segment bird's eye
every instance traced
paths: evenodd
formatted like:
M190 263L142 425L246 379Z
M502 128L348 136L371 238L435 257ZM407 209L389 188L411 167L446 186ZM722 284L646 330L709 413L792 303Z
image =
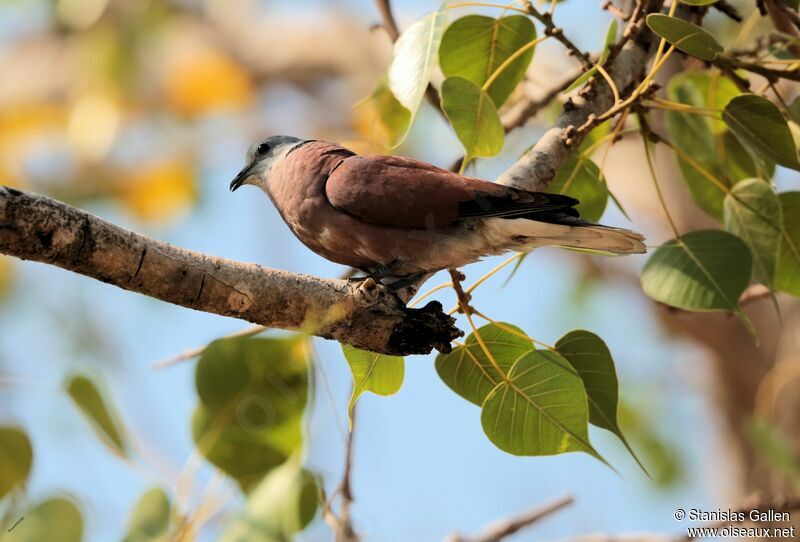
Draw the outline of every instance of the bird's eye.
M265 143L260 143L256 149L257 154L261 155L265 155L268 151L269 152L270 148L269 144Z

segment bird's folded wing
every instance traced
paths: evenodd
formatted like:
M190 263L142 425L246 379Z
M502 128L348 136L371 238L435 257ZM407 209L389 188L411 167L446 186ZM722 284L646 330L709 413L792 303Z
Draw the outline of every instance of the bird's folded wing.
M457 174L413 159L388 156L352 156L342 161L330 175L326 185L326 195L333 206L366 222L379 225L410 228L431 228L447 225L464 218L497 217L528 217L536 219L536 213L562 212L572 216L578 216L573 207L578 201L563 195L528 192Z

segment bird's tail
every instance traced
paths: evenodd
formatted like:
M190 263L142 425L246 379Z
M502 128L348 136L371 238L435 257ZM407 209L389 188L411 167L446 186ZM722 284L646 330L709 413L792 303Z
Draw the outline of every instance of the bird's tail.
M492 241L505 242L507 250L529 251L542 246L556 246L605 252L615 254L624 254L645 253L644 236L636 232L624 229L605 226L574 218L566 223L551 223L525 219L512 219L494 218L486 221Z

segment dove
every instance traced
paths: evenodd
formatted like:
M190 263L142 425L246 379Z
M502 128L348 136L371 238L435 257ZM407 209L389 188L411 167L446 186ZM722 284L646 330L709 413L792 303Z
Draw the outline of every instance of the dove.
M553 246L618 254L645 253L644 236L632 231L605 226L582 220L576 208L579 201L566 195L527 191L455 173L418 160L396 156L361 156L336 143L285 136L272 136L253 144L247 151L246 164L230 184L231 192L246 184L256 186L266 193L291 231L308 248L328 260L358 269L389 286L399 287L439 270L460 267L486 257L511 251L528 252L540 247Z

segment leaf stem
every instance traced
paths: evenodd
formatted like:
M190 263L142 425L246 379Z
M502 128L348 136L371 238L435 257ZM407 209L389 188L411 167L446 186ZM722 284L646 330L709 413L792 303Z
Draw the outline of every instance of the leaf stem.
M482 91L487 92L496 79L508 66L529 50L548 38L550 36L544 35L546 36L541 36L535 39L518 49L503 62L498 67L485 82L481 88Z
M644 146L647 163L656 192L661 206L666 216L674 235L678 239L682 238L679 231L669 211L658 180L651 153L650 142L644 132L642 135L642 141Z

